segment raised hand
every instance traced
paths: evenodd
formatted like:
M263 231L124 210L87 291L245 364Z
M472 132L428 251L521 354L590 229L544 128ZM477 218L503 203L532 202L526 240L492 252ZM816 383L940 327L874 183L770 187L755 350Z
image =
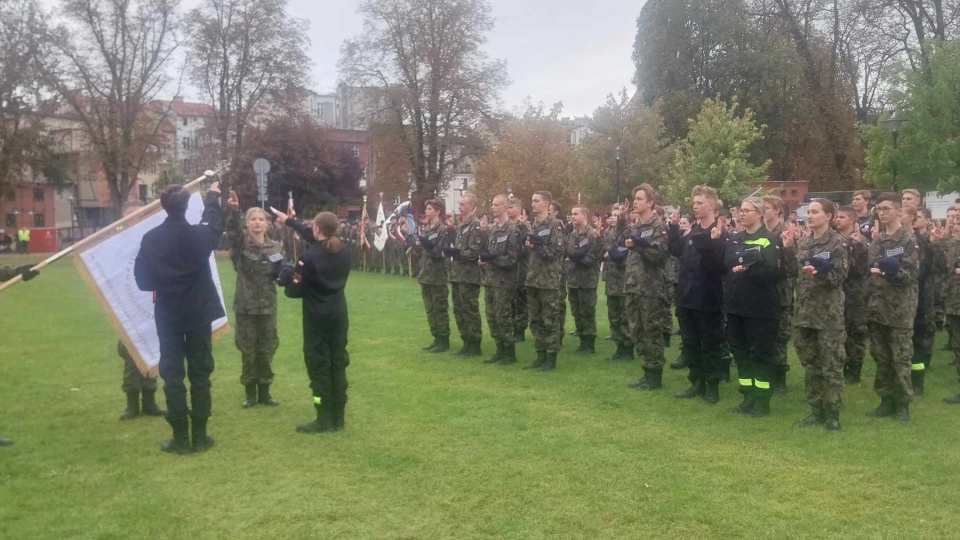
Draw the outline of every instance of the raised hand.
M679 207L676 207L672 213L669 219L670 225L679 225L679 220L680 222L681 215Z
M288 216L286 213L282 212L271 206L270 211L277 217L277 221L281 224L285 224L288 218Z
M240 207L238 196L236 192L231 189L229 194L228 205L229 210L239 211Z

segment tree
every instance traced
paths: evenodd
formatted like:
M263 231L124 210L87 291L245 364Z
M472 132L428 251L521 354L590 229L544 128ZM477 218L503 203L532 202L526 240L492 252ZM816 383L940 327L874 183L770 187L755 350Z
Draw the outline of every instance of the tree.
M66 19L49 38L59 58L58 65L49 66L45 74L62 99L67 110L79 119L85 136L104 174L114 208L119 210L137 183L140 170L152 160L158 159L158 149L167 142L161 132L168 110L153 111L148 106L171 82L166 71L172 54L178 46L178 0L63 0L60 11Z
M291 112L289 105L299 106L299 89L305 87L310 60L306 52L309 42L307 35L308 22L288 15L288 0L202 0L200 6L190 11L187 17L191 58L189 70L191 79L213 106L215 129L221 159L231 161L242 152L244 134L252 115L272 97L276 108Z
M688 136L680 142L675 162L673 178L669 192L675 202L688 199L693 186L706 185L717 189L724 202L738 201L748 193L748 184L764 182L766 169L771 165L769 160L758 166L751 164L748 148L762 136L764 126L757 127L753 119L753 111L744 108L742 115L738 117L739 104L735 99L730 106L719 99L706 101L696 119L691 120Z
M481 47L493 25L490 4L484 0L364 0L358 8L365 21L361 35L344 43L340 64L341 74L349 84L379 88L380 93L372 112L372 121L397 126L396 133L406 151L416 183L416 201L421 202L443 188L450 172L461 162L480 153L493 115L492 108L507 80L505 65L502 61L489 62Z

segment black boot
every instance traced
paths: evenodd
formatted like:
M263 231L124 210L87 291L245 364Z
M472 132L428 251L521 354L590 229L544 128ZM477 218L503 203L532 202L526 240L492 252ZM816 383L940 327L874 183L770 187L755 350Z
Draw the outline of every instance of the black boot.
M664 332L663 331L662 336L664 347L670 347L672 334L669 332Z
M960 404L960 393L957 394L943 399L944 403L953 405Z
M786 378L786 370L778 367L775 371L771 381L771 389L774 394L782 395L787 393Z
M524 367L525 370L538 369L546 362L547 356L547 352L542 350L537 352L537 358L530 364Z
M704 393L701 397L701 402L708 404L715 404L719 402L719 381L706 381L705 386Z
M635 388L642 391L657 390L662 388L662 369L645 369L645 376Z
M436 338L435 343L427 352L436 353L444 352L449 350L449 336L442 336Z
M496 342L496 353L487 359L482 362L485 364L494 364L498 362L503 357L505 348L504 344L500 342Z
M897 403L893 415L894 420L904 422L909 421L910 417L909 412L909 403Z
M753 408L755 404L755 397L750 393L745 394L741 403L734 407L728 409L728 412L735 413L749 413Z
M458 357L465 356L465 353L470 350L470 343L467 339L462 339L462 347L459 349L451 353L451 356Z
M476 357L482 355L481 346L481 340L469 340L468 343L468 349L461 357Z
M882 397L880 403L877 408L865 414L869 417L878 418L883 417L894 416L895 404L891 397Z
M804 419L795 423L795 427L805 427L822 424L825 422L825 413L822 404L818 403L811 406L811 414Z
M201 452L206 450L214 445L214 438L207 433L207 424L208 418L202 418L192 417L191 424L192 448L193 452Z
M595 342L596 336L580 335L580 346L576 353L582 356L591 355L595 353Z
M830 431L840 431L839 411L832 408L830 408L825 411L825 417L824 426L825 430Z
M670 364L670 369L684 369L688 367L688 363L682 351L681 351L678 357L675 361Z
M167 412L164 410L159 408L155 400L156 390L142 390L142 411L144 415L151 416L164 416Z
M619 358L614 361L621 362L625 363L634 361L634 346L631 344L624 344L622 352Z
M769 395L756 396L753 409L746 413L749 417L757 418L761 417L768 416L770 412L770 404L771 396Z
M912 370L911 373L911 377L913 392L914 396L922 396L924 393L924 388L925 370Z
M333 406L333 418L334 426L335 430L343 430L345 426L345 407L346 403L345 401L337 400Z
M701 379L695 381L691 381L691 386L685 391L675 394L674 397L684 399L692 398L704 395L705 391L705 382Z
M624 348L623 344L617 341L616 346L616 350L609 356L605 357L605 360L612 361L616 361L620 359L622 355Z
M269 391L270 385L268 384L257 384L258 399L258 403L263 405L274 406L278 406L279 402L271 396Z
M525 340L525 329L518 329L520 330L515 330L514 335L514 340L513 338L514 343L520 342L524 342Z
M191 448L189 436L189 427L187 417L175 422L170 422L173 432L173 438L163 441L161 445L161 451L183 455L191 452Z
M438 344L438 338L434 337L434 341L429 344L421 348L424 351L432 352L432 348L433 350Z
M240 406L244 409L254 407L257 403L257 384L244 384L245 392L245 399Z
M845 383L849 385L850 384L857 384L861 382L861 377L862 363L851 363L846 366L845 373Z
M497 361L496 365L509 365L517 362L516 361L515 344L511 343L509 344L504 344L504 349L503 356Z
M558 352L547 352L546 356L547 354L546 361L539 367L535 369L542 372L554 370L556 367L556 363Z
M136 418L140 414L139 403L139 391L126 391L127 401L127 406L125 411L120 416L120 420L126 420Z
M315 433L335 431L336 428L334 419L333 408L329 400L325 400L319 404L315 403L316 417L314 421L307 423L298 425L296 431L302 433Z

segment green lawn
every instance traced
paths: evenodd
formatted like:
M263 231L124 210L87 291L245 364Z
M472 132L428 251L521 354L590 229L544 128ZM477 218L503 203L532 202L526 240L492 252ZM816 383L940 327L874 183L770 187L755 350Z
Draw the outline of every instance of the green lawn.
M205 454L180 457L161 453L158 443L170 433L163 419L117 420L124 404L116 340L102 312L68 261L45 270L39 278L0 294L0 434L15 438L15 446L0 449L0 538L650 538L955 538L960 530L960 446L958 442L958 409L942 404L939 399L957 391L956 377L939 338L926 396L916 400L909 424L863 417L876 401L869 362L863 385L848 389L840 434L791 426L808 412L801 398L802 376L794 357L788 396L775 398L770 418L750 419L724 412L739 400L733 385L723 385L718 407L671 397L686 385L684 372L667 372L664 392L640 393L624 386L640 374L640 363L614 364L602 360L614 346L601 340L595 357L571 356L577 340L568 337L555 373L521 371L532 355L530 340L517 346L522 363L503 368L419 351L430 340L416 282L404 278L356 273L351 277L350 392L346 431L328 435L300 435L293 428L312 416L311 397L302 363L299 301L281 300L281 348L275 360L277 408L240 409L239 356L230 337L215 343L214 414L209 427L218 444ZM220 266L230 303L234 273L224 261ZM486 354L494 349L489 337L482 343ZM608 333L604 315L599 322L601 335Z

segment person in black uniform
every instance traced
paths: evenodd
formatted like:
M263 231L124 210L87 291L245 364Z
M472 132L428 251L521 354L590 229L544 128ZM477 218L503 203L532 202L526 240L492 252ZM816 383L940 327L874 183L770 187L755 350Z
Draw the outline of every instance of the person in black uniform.
M219 184L214 182L206 196L200 225L189 225L185 216L191 194L180 185L169 185L161 195L161 205L168 215L164 223L145 234L135 261L134 272L137 285L141 290L155 292L155 316L160 347L159 373L163 381L168 410L166 418L173 430L173 438L162 443L161 450L180 454L205 450L215 443L207 433L207 422L212 407L210 375L214 369L211 338L211 322L226 316L210 271L209 259L223 233L223 213L220 204ZM189 377L191 408L187 407L187 390L182 379Z
M296 431L304 433L328 432L343 429L347 390L346 368L349 363L349 356L346 350L348 329L348 312L344 289L350 272L351 258L349 251L344 249L336 234L338 223L336 215L330 212L322 212L315 218L312 231L282 214L278 214L281 221L293 228L312 244L308 251L300 257L295 268L281 272L280 283L285 286L286 297L302 299L304 349L304 358L312 390L316 417L314 421L297 426Z

